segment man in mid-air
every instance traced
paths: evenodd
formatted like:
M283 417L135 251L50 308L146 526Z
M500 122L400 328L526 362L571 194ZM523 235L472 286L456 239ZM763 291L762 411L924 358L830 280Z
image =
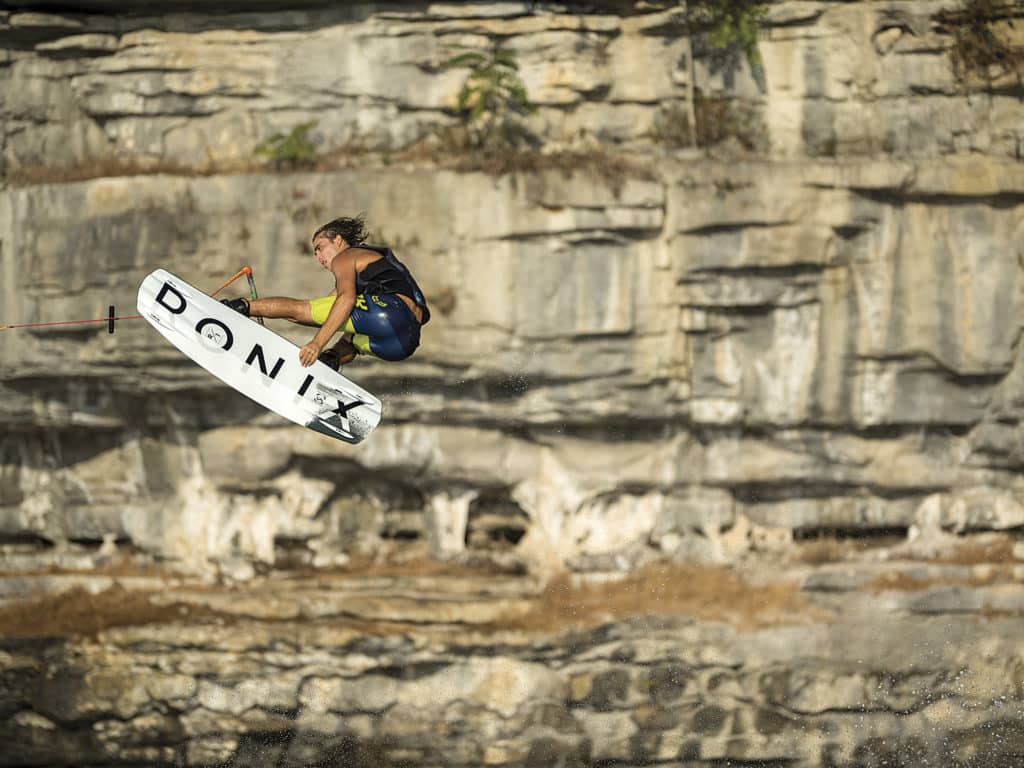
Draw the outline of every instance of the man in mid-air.
M429 322L430 312L424 297L411 273L389 248L364 244L367 234L363 215L352 218L337 218L320 227L312 235L312 253L318 263L334 275L336 287L328 296L308 300L280 297L253 299L225 299L221 302L246 316L286 319L299 324L320 327L313 339L299 350L299 358L302 366L308 366L318 359L336 370L360 354L368 354L389 361L398 361L409 357L419 345L421 326ZM339 330L343 336L332 348L324 349Z

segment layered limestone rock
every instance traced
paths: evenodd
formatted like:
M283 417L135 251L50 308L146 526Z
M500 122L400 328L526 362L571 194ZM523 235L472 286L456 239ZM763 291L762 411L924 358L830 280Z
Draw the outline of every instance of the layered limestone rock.
M0 653L2 757L8 764L363 765L777 764L859 767L937 762L1001 766L1020 762L1019 532L1024 524L1020 266L1024 261L1024 93L1015 59L964 70L962 3L950 2L779 2L762 19L757 62L693 33L677 4L412 3L182 6L97 1L78 13L51 3L0 11L0 320L11 324L131 314L141 278L161 266L210 291L247 263L264 295L320 296L333 286L308 256L311 231L335 215L366 211L374 240L391 245L413 269L435 311L416 356L398 365L359 360L345 372L385 400L384 424L358 448L286 424L197 369L140 321L52 327L0 332L0 610L8 636ZM658 585L635 586L600 630L561 635L582 598L570 590L551 626L527 621L542 585L566 570L602 581L663 561L723 563L757 573L743 590L709 590L658 611L632 601ZM534 111L522 117L523 146L486 154L472 149L456 104L470 70L451 61L467 51L490 56L498 45L513 53ZM329 574L368 555L376 561L448 560L508 573L499 586L475 573L430 588L393 578L353 587ZM38 591L75 604L75 585L111 593L140 612L84 638L92 610L18 634L18 605L45 614ZM733 617L757 614L765 580L795 580L811 606L756 627L705 613L707 606L736 605ZM1011 53L1023 47L1021 9L1006 5L988 28ZM313 569L327 587L283 588L288 574ZM258 153L276 133L302 151ZM301 344L311 331L273 326Z
M769 5L757 44L761 62L752 67L738 51L717 49L697 33L692 52L685 11L676 3L617 3L612 6L523 2L480 4L356 3L273 12L265 4L237 3L206 15L187 3L178 15L66 13L16 9L0 12L0 33L5 46L3 154L6 172L34 178L60 172L97 173L105 168L213 171L224 166L251 164L259 142L314 119L311 135L323 156L349 155L367 150L397 150L425 140L437 153L439 129L452 126L466 69L451 63L461 54L487 52L498 45L514 54L531 102L538 108L527 124L549 146L678 146L698 135L726 137L775 157L930 157L970 153L1009 161L1022 157L1018 72L1012 65L959 73L950 60L963 24L958 1L883 3L783 2ZM1008 4L993 14L992 30L1009 45L1020 45L1019 9ZM985 89L965 97L965 84Z
M437 311L418 356L399 367L360 362L351 375L386 399L387 423L358 452L291 429L218 385L138 323L123 322L113 338L94 325L4 333L2 528L7 539L29 544L123 542L200 568L240 556L268 564L286 553L317 564L341 560L354 542L425 539L437 555L460 555L467 543L513 545L528 566L620 567L658 553L721 559L720 533L745 520L778 542L824 530L895 533L1013 529L1020 524L1018 312L1024 200L1018 82L1011 68L964 75L955 65L958 5L950 4L773 4L762 22L758 64L687 32L679 7L627 5L611 12L510 2L493 6L393 5L175 16L5 11L4 193L0 201L4 316L24 322L102 315L109 302L128 309L141 276L160 265L211 288L244 263L252 263L265 292L312 297L330 286L302 263L312 228L338 212L366 210L376 239L391 244L413 267ZM444 167L464 68L448 65L458 53L489 50L498 43L515 55L535 112L527 119L545 151L584 147L630 149L630 162L599 154L602 164L496 176ZM320 172L268 173L255 154L261 140L312 119ZM1012 8L997 19L999 39L1016 45ZM367 152L416 146L416 156Z
M143 274L165 264L197 284L215 286L245 262L283 295L316 296L330 289L305 256L309 232L332 210L364 209L415 270L438 309L417 357L401 366L359 362L349 375L385 398L387 418L372 440L356 450L285 425L225 389L158 339L144 323L124 321L112 337L101 324L7 333L0 340L6 362L4 532L61 541L112 536L198 563L234 551L272 563L275 537L304 540L328 560L345 550L331 522L346 509L431 512L414 528L447 555L461 552L474 517L502 507L520 522L527 559L559 563L655 547L688 553L741 516L798 536L819 529L907 529L921 522L923 503L937 496L944 529L1014 529L1023 519L1013 430L1022 389L1018 354L1022 205L1013 190L1024 185L1019 166L986 177L983 160L939 164L916 178L913 166L747 165L738 170L711 163L666 169L663 180L631 180L616 189L559 172L495 179L483 174L378 169L372 185L361 186L357 170L311 175L195 178L142 176L10 189L0 211L6 229L4 307L25 321L101 315L112 300L127 314ZM380 514L359 516L371 540L385 529ZM301 342L309 331L291 328L283 332ZM318 212L307 202L316 186Z
M654 616L561 633L580 617L530 608L545 598L523 590L523 581L488 577L317 577L315 583L279 578L252 586L248 596L185 587L165 588L147 599L170 606L160 625L109 628L88 639L27 643L7 640L0 658L3 765L83 764L274 766L349 765L580 766L614 764L853 766L890 765L1010 766L1021 758L1021 688L1024 670L1017 638L1019 621L1004 612L1022 608L1019 582L974 589L971 607L953 595L961 586L884 587L860 592L841 571L816 568L800 599L782 598L776 587L748 583L741 605L714 604L714 574L696 571L658 576L689 579L682 600L709 606L715 619L697 620ZM944 578L962 580L964 569L948 568ZM658 614L667 607L645 601L644 608ZM988 610L990 621L972 618Z

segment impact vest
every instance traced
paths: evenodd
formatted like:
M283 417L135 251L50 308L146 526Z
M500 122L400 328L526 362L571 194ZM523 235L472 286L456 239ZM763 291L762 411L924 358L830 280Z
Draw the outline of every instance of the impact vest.
M366 295L379 294L400 294L410 297L423 312L423 326L430 320L430 312L424 296L408 268L397 258L390 248L365 244L361 244L356 247L373 251L384 257L371 263L362 271L356 274L356 292Z

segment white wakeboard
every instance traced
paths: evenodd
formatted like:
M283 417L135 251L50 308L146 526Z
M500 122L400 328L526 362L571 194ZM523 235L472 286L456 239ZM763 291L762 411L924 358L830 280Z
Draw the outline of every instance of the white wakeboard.
M381 421L382 407L379 399L319 361L306 368L300 364L296 345L265 327L227 307L185 281L159 268L144 279L139 289L137 302L138 312L181 352L222 381L263 406L291 421L337 439L353 444L362 442Z

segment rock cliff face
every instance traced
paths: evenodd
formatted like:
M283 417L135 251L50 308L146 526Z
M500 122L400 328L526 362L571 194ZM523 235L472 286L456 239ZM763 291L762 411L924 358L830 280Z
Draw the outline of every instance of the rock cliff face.
M6 639L0 667L4 684L1 706L5 765L229 765L233 766L584 765L1014 766L1020 764L1022 663L1019 655L1020 589L979 580L980 570L948 566L941 571L948 584L908 588L878 576L874 592L858 591L849 565L791 569L802 580L800 593L707 568L655 569L615 590L580 590L567 583L539 593L522 579L483 574L281 575L238 589L195 588L138 577L93 599L84 593L36 603L18 634L38 634L59 625L58 613L85 607L84 625L99 634L73 642ZM912 582L935 569L904 570L899 578ZM641 604L653 617L625 619Z
M118 562L238 585L287 568L342 566L352 557L449 560L547 579L563 570L599 579L664 560L762 567L819 603L828 616L762 635L674 618L656 631L672 648L640 653L648 629L621 617L587 640L488 637L466 642L400 628L401 654L372 626L296 642L311 659L288 660L278 633L250 613L226 630L228 650L201 629L131 629L31 650L12 642L4 659L13 740L29 745L7 764L114 760L123 732L84 736L82 729L127 728L147 751L123 760L249 765L250 734L289 732L287 765L336 758L375 764L382 742L404 744L386 758L404 765L773 760L782 765L887 765L951 754L964 765L1019 757L1020 686L953 690L960 674L987 679L1020 668L1017 539L1024 522L1021 329L1024 198L1021 9L996 4L981 29L969 23L973 2L772 3L761 20L757 61L714 45L675 4L361 3L288 9L257 3L178 7L173 1L155 10L123 2L0 10L0 276L1 321L9 323L103 317L110 302L129 315L141 277L161 265L210 290L249 263L264 294L320 296L332 287L307 254L312 229L339 213L366 211L371 229L413 268L435 310L420 351L402 365L357 361L349 376L385 399L385 423L358 449L288 426L224 388L139 323L63 326L0 332L0 521L10 601L50 584L39 569L86 571ZM455 57L508 49L535 110L520 117L521 146L475 150L456 106L469 72ZM496 698L449 697L412 730L455 729L437 741L390 742L411 698L465 683ZM123 689L88 672L99 663L174 677L174 691L132 695L127 710L102 691ZM900 659L861 670L852 625L883 615L878 643ZM366 671L378 705L361 707L345 681ZM925 664L914 639L946 632L949 646ZM44 703L39 674L77 680L74 696L61 687ZM1001 55L982 67L969 46L983 31ZM684 666L664 707L650 678ZM202 670L188 659L193 645L220 657ZM729 648L713 661L692 661L694 646ZM778 649L807 633L823 651ZM353 652L367 642L365 669L347 669ZM270 686L281 704L244 703ZM298 606L319 598L309 590L288 596ZM792 682L814 657L813 681ZM531 692L502 708L506 690ZM309 331L279 329L299 342Z

